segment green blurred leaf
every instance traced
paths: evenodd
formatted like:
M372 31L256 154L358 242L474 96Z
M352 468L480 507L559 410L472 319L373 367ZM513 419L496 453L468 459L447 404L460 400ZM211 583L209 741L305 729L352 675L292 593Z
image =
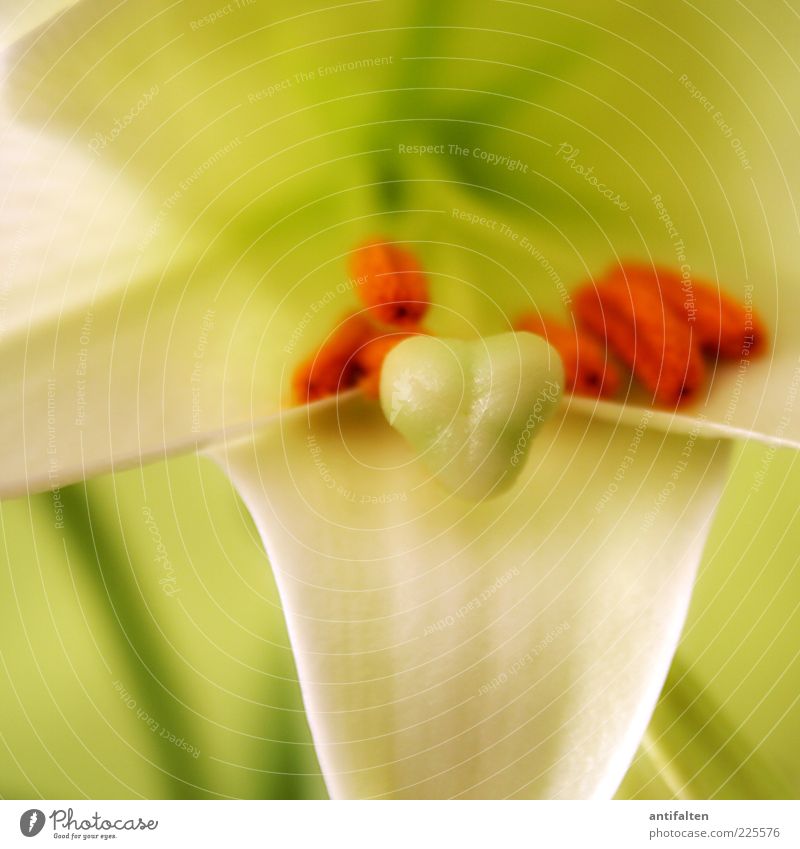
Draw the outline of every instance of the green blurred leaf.
M3 566L0 691L4 719L0 752L0 794L6 797L86 797L93 798L236 796L250 798L319 797L325 793L305 720L279 601L261 545L227 480L208 462L191 457L105 478L62 491L64 529L54 527L53 498L48 494L2 504Z
M797 541L800 536L800 463L795 452L748 444L739 450L734 470L712 530L681 645L645 741L618 795L637 798L798 798L800 794L800 765L795 755L797 731L800 726L800 573Z

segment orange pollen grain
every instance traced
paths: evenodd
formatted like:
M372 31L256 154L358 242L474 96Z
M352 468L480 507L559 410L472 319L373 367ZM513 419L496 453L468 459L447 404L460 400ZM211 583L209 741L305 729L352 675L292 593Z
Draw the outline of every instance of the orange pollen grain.
M361 314L353 314L345 317L315 354L299 366L293 376L292 390L293 400L299 404L309 403L335 394L339 391L354 388L362 377L362 372L358 356L359 352L373 337L375 332L367 320Z
M652 395L656 404L670 409L692 400L700 390L706 372L700 349L687 322L673 313L663 302L658 289L636 280L621 281L613 278L610 282L584 286L575 293L573 301L576 318L583 328L605 342L611 350L633 373L639 381Z
M358 295L375 320L383 324L400 327L413 327L420 321L429 307L430 299L427 278L414 254L408 250L381 239L374 239L354 250L350 257L350 272L357 285Z
M737 359L762 352L766 343L766 331L762 321L752 308L741 304L714 284L692 278L684 279L674 270L637 263L627 262L612 270L608 279L634 281L640 285L648 285L660 291L665 303L675 315L690 324L696 339L705 355L727 359Z
M567 390L583 396L610 398L617 394L620 382L620 376L617 368L608 358L602 346L589 334L551 318L534 313L529 313L520 317L515 323L515 329L529 332L542 337L558 352L563 364Z

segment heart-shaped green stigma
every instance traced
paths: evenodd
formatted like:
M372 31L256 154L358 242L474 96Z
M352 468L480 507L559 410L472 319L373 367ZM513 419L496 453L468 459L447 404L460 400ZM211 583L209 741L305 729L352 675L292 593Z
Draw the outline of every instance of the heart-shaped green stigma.
M416 335L398 344L387 356L382 369L380 391L381 406L388 421L415 447L440 482L459 496L475 500L501 492L510 486L521 468L535 432L554 411L563 389L563 369L557 353L541 338L528 333L509 333L470 341Z

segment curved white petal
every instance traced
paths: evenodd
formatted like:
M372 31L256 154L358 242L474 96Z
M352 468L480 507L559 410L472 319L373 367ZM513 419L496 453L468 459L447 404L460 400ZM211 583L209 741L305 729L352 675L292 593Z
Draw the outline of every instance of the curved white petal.
M345 128L364 123L363 100L345 110L335 95L361 74L331 73L325 81L273 91L270 86L324 59L318 43L330 44L329 63L347 60L353 41L336 39L330 20L288 9L285 22L264 19L264 4L243 5L227 16L217 3L158 3L79 3L18 43L5 54L0 182L2 279L0 352L5 382L0 408L0 495L64 484L86 475L189 448L273 414L287 398L292 371L358 302L347 273L347 251L363 237L364 220L377 211L377 192L363 171L380 145ZM355 36L367 55L377 46L365 35ZM332 102L319 113L313 107L327 95ZM349 32L353 21L337 17L338 26ZM305 50L287 50L286 45L309 41Z
M388 427L376 408L356 399L340 405L324 404L283 417L252 439L216 453L254 516L274 568L283 599L317 750L333 797L608 797L622 778L654 707L681 629L705 535L724 480L725 443L608 426L573 415L549 423L535 441L521 481L505 496L476 505L449 497L413 457L405 442Z
M175 204L192 202L193 182L177 187L175 195L157 206L79 145L37 134L2 116L0 123L0 351L4 387L0 397L0 496L60 486L94 473L193 448L275 413L286 396L291 369L358 303L345 271L345 246L358 237L345 212L358 193L318 198L307 218L301 212L267 224L234 250L230 235L238 221L212 234L179 214Z
M346 190L380 146L368 126L386 112L381 89L391 87L398 57L392 23L404 11L369 2L347 2L337 6L302 9L291 3L221 3L216 0L168 3L158 0L138 0L109 5L101 0L85 0L63 13L56 25L23 38L8 51L6 97L22 121L84 141L101 160L113 164L162 202L199 167L204 175L192 187L191 215L201 212L211 227L224 225L231 216L248 211L247 232L319 195L320 186Z
M7 46L31 31L45 22L50 23L58 14L80 0L24 0L17 4L9 4L0 10L0 48Z

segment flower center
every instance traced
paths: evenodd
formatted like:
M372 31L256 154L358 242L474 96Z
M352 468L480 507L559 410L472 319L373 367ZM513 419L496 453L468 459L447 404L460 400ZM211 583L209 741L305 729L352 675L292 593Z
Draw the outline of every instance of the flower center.
M672 270L629 262L612 268L597 282L579 287L573 294L573 313L569 322L537 313L522 314L514 323L515 328L544 338L557 351L563 363L566 390L581 396L610 399L619 396L625 369L648 392L653 406L670 410L695 401L705 383L708 360L736 360L757 355L766 349L765 327L753 310L721 292L716 285L694 279L686 280ZM317 352L294 372L293 402L306 403L357 387L370 397L378 398L384 360L395 346L412 336L427 335L421 324L431 303L426 275L413 252L385 239L372 239L356 249L350 257L351 270L364 310L344 317ZM409 353L417 349L407 345L402 349ZM429 350L419 342L418 350Z

